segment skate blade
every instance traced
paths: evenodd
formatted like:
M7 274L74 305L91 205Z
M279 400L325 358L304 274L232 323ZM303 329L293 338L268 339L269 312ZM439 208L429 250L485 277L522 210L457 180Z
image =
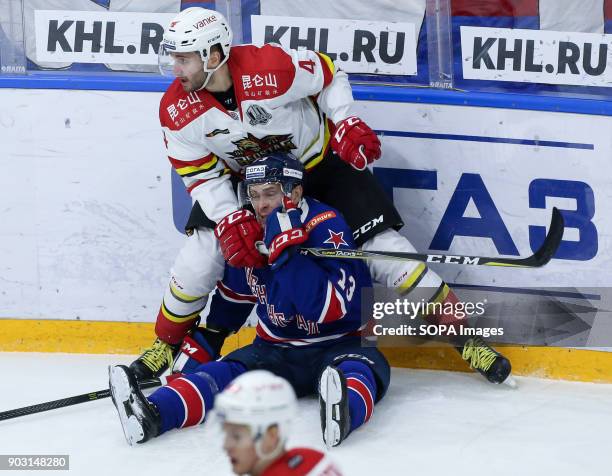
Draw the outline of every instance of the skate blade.
M334 421L333 414L334 410L339 411L338 405L342 398L342 385L340 377L337 371L327 368L321 378L321 386L320 393L326 407L324 437L325 444L328 450L339 443L340 437L340 428L338 422Z
M143 439L144 433L142 426L135 416L127 413L130 407L131 389L128 377L124 370L119 367L109 367L109 380L110 388L126 440L131 447Z
M513 389L517 389L518 388L518 384L517 382L511 374L501 383Z

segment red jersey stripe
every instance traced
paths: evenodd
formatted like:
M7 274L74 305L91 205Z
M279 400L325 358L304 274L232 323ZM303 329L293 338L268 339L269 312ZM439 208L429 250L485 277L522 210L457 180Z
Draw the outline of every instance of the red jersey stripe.
M241 294L234 291L226 286L219 280L217 283L218 290L222 297L228 300L235 302L257 303L257 298L252 295Z
M169 156L168 158L174 168L178 169L186 167L200 167L205 164L211 162L215 158L214 154L210 154L206 156L192 161L181 161Z
M320 318L318 319L318 323L329 323L341 319L346 313L346 308L343 297L333 285L330 281L328 284L326 299Z

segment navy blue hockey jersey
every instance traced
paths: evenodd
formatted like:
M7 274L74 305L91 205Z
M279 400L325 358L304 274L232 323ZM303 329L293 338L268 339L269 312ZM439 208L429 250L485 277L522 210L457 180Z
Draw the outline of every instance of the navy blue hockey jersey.
M258 317L257 338L272 342L298 346L331 343L345 337L358 335L362 328L360 310L362 288L372 286L370 274L364 261L306 257L295 252L285 265L272 272L269 267L259 269L226 267L223 281L218 283L217 293L212 298L210 314L207 319L208 324L236 330L242 326L255 304ZM338 211L311 198L304 198L300 204L302 221L309 237L302 247L355 248L350 229Z

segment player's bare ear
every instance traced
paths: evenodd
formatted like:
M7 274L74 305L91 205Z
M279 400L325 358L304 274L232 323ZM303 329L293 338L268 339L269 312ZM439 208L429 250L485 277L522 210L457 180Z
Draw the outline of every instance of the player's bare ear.
M274 424L269 427L266 431L263 438L262 445L262 449L265 454L270 453L276 449L280 442L280 438L279 429L278 425Z
M215 68L221 62L223 58L223 54L219 46L218 45L214 45L211 49L210 51L210 55L208 59L208 68L211 69Z
M303 196L303 189L302 185L299 185L295 186L291 193L291 198L295 205L299 204L300 201Z

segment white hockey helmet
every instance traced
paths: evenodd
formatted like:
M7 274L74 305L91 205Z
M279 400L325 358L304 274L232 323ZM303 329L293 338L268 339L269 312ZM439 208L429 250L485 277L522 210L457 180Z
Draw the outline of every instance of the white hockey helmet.
M270 426L277 425L279 433L279 446L272 452L277 455L282 449L288 436L289 428L291 422L297 412L297 401L295 393L290 384L284 379L264 370L257 370L244 373L235 379L224 391L217 395L215 402L215 413L222 423L231 423L249 426L258 456L262 458L270 458L273 454L263 455L260 448L261 438Z
M212 74L228 60L233 36L228 22L222 14L216 11L197 7L191 7L182 11L173 19L165 30L159 52L159 64L160 72L165 75L173 75L173 61L170 53L180 53L197 52L202 60L204 72L208 73L204 86ZM213 45L219 45L224 56L219 65L213 69L208 69L207 64Z

